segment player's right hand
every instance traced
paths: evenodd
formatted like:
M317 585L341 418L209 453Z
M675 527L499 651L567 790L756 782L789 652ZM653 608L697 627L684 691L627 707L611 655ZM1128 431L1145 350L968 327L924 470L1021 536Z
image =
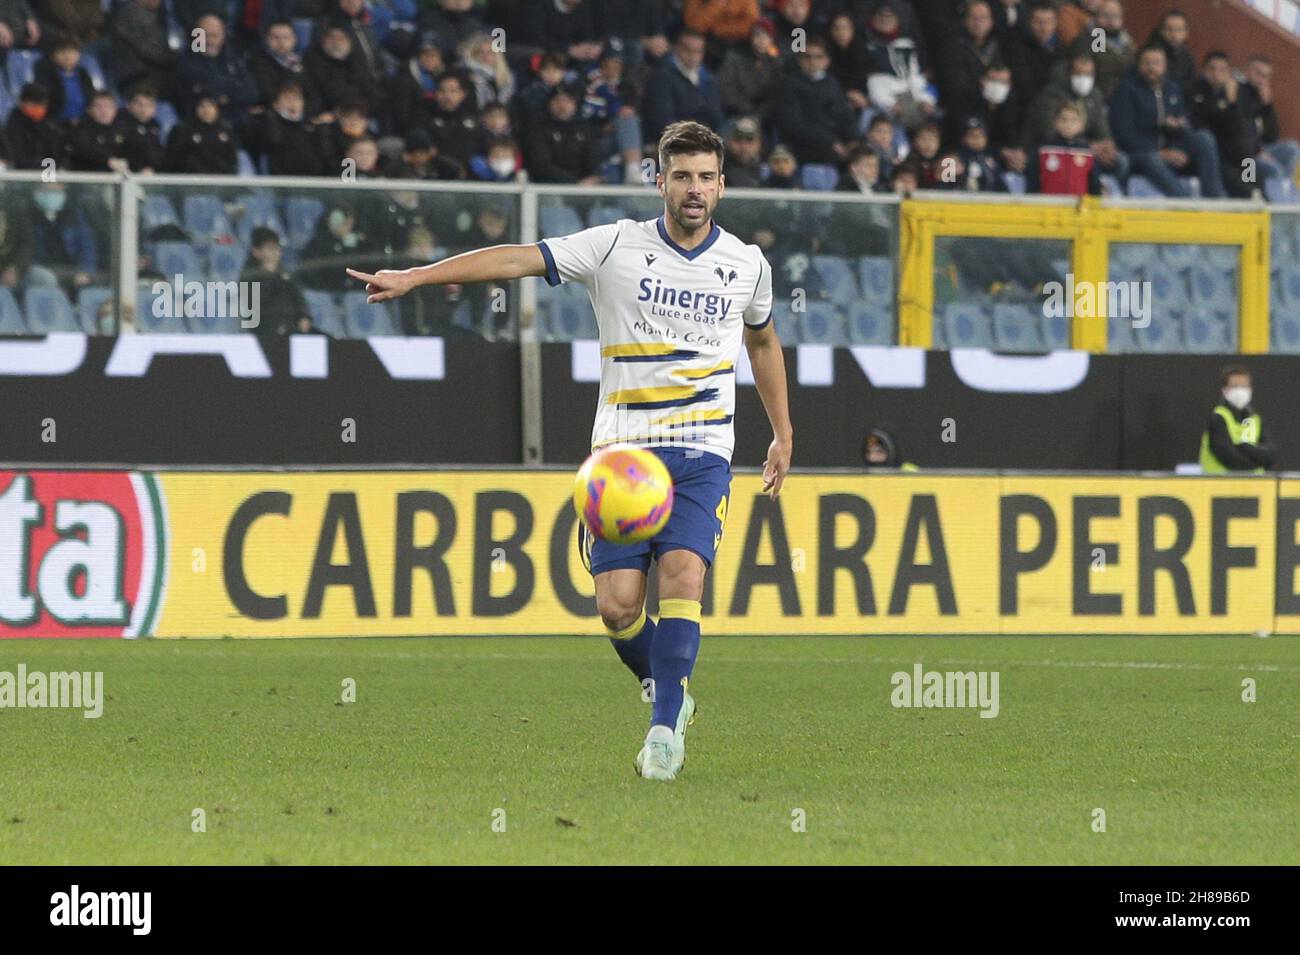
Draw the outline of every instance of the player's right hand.
M415 286L414 278L404 270L382 270L372 274L349 268L345 270L350 277L366 282L367 304L373 304L402 296Z

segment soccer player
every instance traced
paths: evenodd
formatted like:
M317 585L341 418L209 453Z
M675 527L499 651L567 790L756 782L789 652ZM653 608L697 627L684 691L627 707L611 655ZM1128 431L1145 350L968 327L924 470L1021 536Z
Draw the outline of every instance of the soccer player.
M539 276L552 285L576 281L587 287L598 320L602 360L600 394L593 432L592 449L623 442L650 448L664 461L674 481L674 504L668 523L658 535L640 544L616 545L591 537L579 523L579 545L594 580L597 606L614 648L653 699L651 726L633 765L644 779L673 780L685 760L685 728L694 720L695 704L687 689L699 648L703 579L721 541L730 490L736 367L743 341L774 436L763 467L764 491L775 500L790 465L793 439L782 350L771 321L772 274L761 251L719 228L712 216L724 193L723 142L709 127L690 121L671 124L660 137L657 187L665 203L662 217L645 221L624 220L528 245L499 245L460 254L427 266L369 274L349 268L348 275L365 282L369 303L387 301L425 284L461 284ZM645 614L646 576L652 557L658 562L659 622Z

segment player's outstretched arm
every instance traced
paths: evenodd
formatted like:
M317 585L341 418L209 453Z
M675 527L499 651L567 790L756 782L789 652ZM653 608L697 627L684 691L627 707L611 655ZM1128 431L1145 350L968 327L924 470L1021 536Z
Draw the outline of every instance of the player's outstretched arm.
M542 252L536 244L499 245L459 254L429 265L401 270L382 270L372 274L349 268L345 271L351 277L365 282L369 303L377 303L402 296L417 286L463 284L546 275L546 265Z

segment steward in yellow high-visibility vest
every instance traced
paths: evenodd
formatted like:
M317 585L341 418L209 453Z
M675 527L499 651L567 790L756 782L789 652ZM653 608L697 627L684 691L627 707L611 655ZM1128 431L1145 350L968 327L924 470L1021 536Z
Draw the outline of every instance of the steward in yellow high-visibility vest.
M1241 366L1230 366L1222 372L1222 399L1212 411L1206 430L1201 439L1200 462L1203 473L1251 472L1262 473L1274 463L1275 453L1264 434L1261 417L1252 407L1252 380L1249 372Z

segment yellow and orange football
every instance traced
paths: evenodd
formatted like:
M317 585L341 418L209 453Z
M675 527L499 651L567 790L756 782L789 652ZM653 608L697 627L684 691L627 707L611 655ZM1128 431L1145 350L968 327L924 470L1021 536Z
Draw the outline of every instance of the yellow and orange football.
M670 474L662 460L647 449L626 445L616 445L593 452L577 472L573 501L578 515L594 537L617 544L627 544L647 540L659 532L668 521L673 503L673 486Z

